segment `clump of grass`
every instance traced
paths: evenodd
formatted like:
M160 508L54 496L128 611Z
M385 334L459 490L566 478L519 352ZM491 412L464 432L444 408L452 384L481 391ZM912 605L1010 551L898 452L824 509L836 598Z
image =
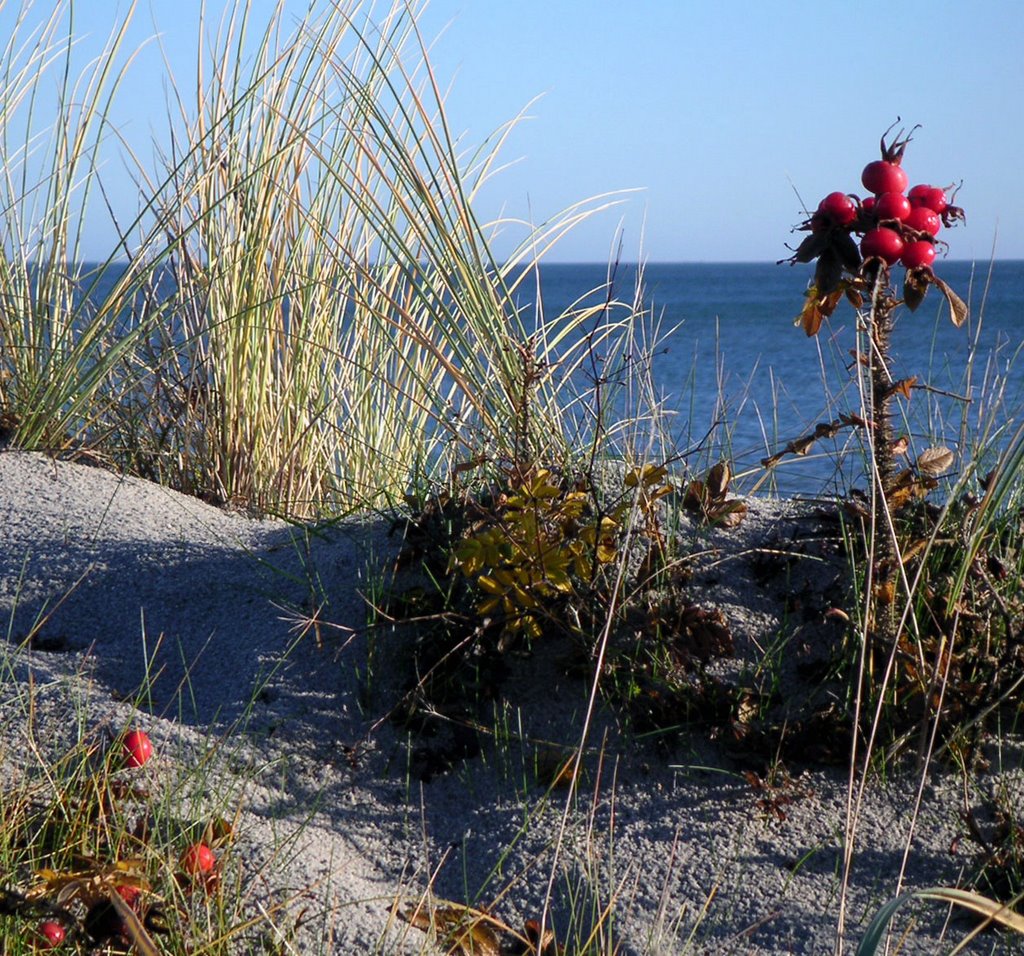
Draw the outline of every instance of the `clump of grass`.
M204 497L299 516L395 503L416 480L437 478L466 456L564 458L566 424L560 389L582 359L577 331L593 312L579 308L534 324L517 303L517 291L534 261L570 226L608 203L603 198L572 208L533 232L507 262L496 262L472 204L509 130L468 157L451 130L413 10L397 2L366 19L356 3L315 6L295 28L286 30L280 10L261 25L250 3L231 3L212 37L203 17L194 90L170 76L168 135L152 145L162 164L146 169L137 148L125 157L139 190L137 219L122 227L100 271L85 277L76 270L92 192L104 188L98 143L114 134L108 122L119 84L131 73L119 50L132 9L76 90L70 8L59 4L35 45L7 44L0 130L6 142L24 128L24 142L8 150L0 321L5 363L0 379L0 415L18 447L88 450L120 465ZM56 108L64 117L49 140L34 138L46 115L49 73L62 75Z

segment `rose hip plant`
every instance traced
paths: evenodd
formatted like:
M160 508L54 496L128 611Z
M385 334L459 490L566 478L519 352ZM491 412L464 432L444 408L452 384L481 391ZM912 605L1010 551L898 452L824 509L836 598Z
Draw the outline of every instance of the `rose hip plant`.
M865 411L844 416L764 462L769 468L786 452L803 453L806 444L841 427L860 427L867 433L872 496L848 501L846 509L864 523L863 638L857 652L866 654L865 678L876 725L882 716L899 740L908 728L939 717L947 735L957 728L980 725L974 718L986 699L1017 695L1014 680L1024 666L1019 597L999 582L1012 580L1013 542L980 520L978 498L960 481L939 508L931 494L956 460L952 451L943 447L925 448L911 461L908 438L895 436L893 425L896 402L909 401L918 379L892 377L889 345L902 309L914 313L933 285L944 295L957 328L967 320L967 306L935 271L937 256L946 250L945 231L965 219L963 210L953 204L953 189L924 183L912 186L902 162L911 137L901 131L889 142L881 137L881 156L864 165L860 183L867 193L831 191L798 228L807 234L786 262L816 264L798 323L812 337L845 298L854 306L864 343L853 352L864 381Z
M959 327L967 318L967 306L932 269L939 250L947 245L939 236L942 230L964 220L964 211L950 202L949 189L921 183L907 190L911 180L901 164L913 130L904 137L901 130L888 144L884 133L880 141L881 158L866 163L861 174L861 185L871 194L862 199L857 193L829 192L799 229L809 233L789 259L790 264L816 262L814 275L799 322L808 336L817 335L822 323L845 297L865 320L870 354L856 357L870 368L869 421L872 474L876 493L891 515L914 497L922 497L935 486L934 478L953 462L945 450L929 449L910 470L897 471L896 458L900 448L893 431L893 404L900 394L908 399L917 379L893 380L890 373L890 342L899 305L916 310L933 284L947 297L953 323ZM883 576L891 570L894 554L890 535L877 535L876 568ZM902 296L897 290L897 266L903 267ZM891 636L892 625L879 620L880 629Z

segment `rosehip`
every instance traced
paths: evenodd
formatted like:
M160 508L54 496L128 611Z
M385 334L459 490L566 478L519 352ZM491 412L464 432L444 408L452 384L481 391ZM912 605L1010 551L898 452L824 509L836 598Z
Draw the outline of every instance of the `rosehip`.
M888 192L904 193L908 185L909 179L905 171L895 163L884 160L875 160L867 165L862 172L862 182L865 188L876 195Z
M904 247L900 259L901 264L909 269L925 266L930 267L936 258L936 253L934 245L925 239L908 243Z
M907 195L912 206L916 207L925 206L940 216L946 210L948 203L943 189L925 184L914 185Z
M137 887L125 884L121 884L116 887L116 891L121 898L133 909L137 910L141 896L141 890Z
M64 928L59 922L52 920L47 920L42 922L37 926L38 944L44 948L49 949L54 949L58 947L63 943L66 933Z
M123 745L124 755L124 762L127 767L136 768L143 766L153 755L153 746L147 734L140 730L133 730L125 736Z
M879 220L904 220L910 213L912 208L910 202L902 193L892 192L886 192L877 197L874 212Z
M942 224L940 216L930 208L922 205L914 207L904 221L907 226L918 231L926 231L935 236L940 231Z
M856 217L857 210L854 201L847 195L838 191L828 194L819 204L817 212L821 214L834 224L842 226L849 225Z
M864 258L877 257L883 259L889 266L895 263L900 259L904 246L904 242L898 233L891 229L883 227L870 230L861 240L860 249Z
M205 843L196 843L189 847L182 855L180 863L183 870L191 876L196 877L210 873L217 862L211 849Z

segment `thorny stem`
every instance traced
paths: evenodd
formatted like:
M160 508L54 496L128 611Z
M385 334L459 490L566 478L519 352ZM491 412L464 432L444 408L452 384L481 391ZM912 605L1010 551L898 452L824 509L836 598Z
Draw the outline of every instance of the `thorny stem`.
M891 583L894 576L896 554L888 516L896 471L892 417L892 380L889 372L890 344L896 303L888 291L888 270L882 270L876 280L874 300L870 320L871 356L871 403L873 466L873 480L881 522L873 529L873 562L875 570L874 633L881 647L889 649L896 637L894 588Z

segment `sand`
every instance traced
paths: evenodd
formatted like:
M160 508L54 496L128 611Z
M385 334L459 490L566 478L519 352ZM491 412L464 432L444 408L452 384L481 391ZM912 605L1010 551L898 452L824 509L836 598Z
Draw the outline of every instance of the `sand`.
M543 652L519 661L496 711L512 742L498 749L485 736L482 753L435 774L420 773L423 742L411 741L383 716L403 664L401 640L383 629L368 630L367 600L402 544L388 517L351 519L316 528L247 517L108 470L10 450L0 452L0 616L8 639L0 711L0 774L6 785L38 770L38 758L134 723L150 732L158 755L139 774L154 793L173 793L192 820L216 814L237 820L236 837L221 865L247 889L245 911L271 916L239 937L238 952L276 934L298 953L411 953L421 951L425 936L389 914L396 900L418 899L430 887L439 898L485 906L514 927L538 915L550 880L555 888L551 918L563 936L573 917L584 924L615 895L614 936L622 953L831 953L835 945L847 804L848 770L806 769L786 791L753 787L729 749L696 736L663 748L630 739L612 714L600 713L586 742L578 787L545 792L529 771L542 744L578 744L588 687L557 672ZM846 905L845 951L852 953L875 909L900 889L955 883L976 858L961 822L965 785L952 771L934 771L924 783L911 771L873 782L861 807ZM705 557L694 583L702 605L722 609L741 654L764 644L793 608L785 593L760 584L750 554L810 535L816 505L755 499L741 528L701 537ZM946 953L970 927L934 904L921 908L904 953ZM803 651L827 637L827 589L807 587ZM967 787L967 803L999 785L1024 794L1021 772L1014 768ZM1015 940L986 933L965 952L1022 952ZM816 581L834 558L811 548L803 551ZM24 708L30 680L35 706L31 725Z

